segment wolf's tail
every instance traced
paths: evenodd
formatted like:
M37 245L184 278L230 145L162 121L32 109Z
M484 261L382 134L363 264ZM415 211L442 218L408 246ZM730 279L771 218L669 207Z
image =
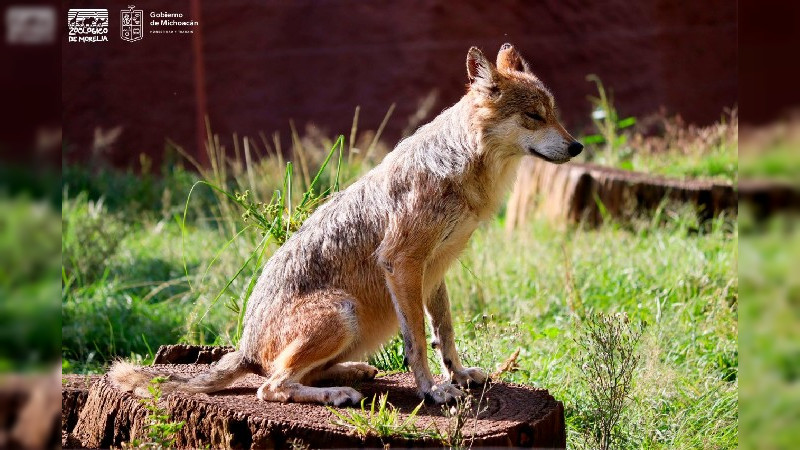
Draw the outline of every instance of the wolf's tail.
M236 351L224 355L216 364L211 366L208 370L195 376L184 376L155 371L144 371L142 368L126 362L119 361L113 364L109 372L109 378L119 389L136 394L141 397L150 397L149 384L155 377L163 377L167 379L159 383L159 387L163 393L178 391L192 393L207 393L217 391L226 387L236 380L252 371L241 352Z

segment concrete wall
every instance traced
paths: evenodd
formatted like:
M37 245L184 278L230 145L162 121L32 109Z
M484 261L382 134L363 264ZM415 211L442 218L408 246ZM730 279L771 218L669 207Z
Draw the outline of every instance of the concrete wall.
M333 134L348 134L355 106L361 105L361 128L377 128L390 103L398 104L384 136L388 142L397 140L420 99L435 89L439 94L434 113L456 101L462 95L466 81L464 61L468 47L475 44L492 56L506 40L519 47L537 73L554 91L566 124L574 130L587 124L590 107L585 97L595 89L584 77L594 72L613 90L619 111L640 117L664 107L700 124L716 120L724 108L737 103L737 3L731 0L683 1L630 1L581 2L574 0L463 2L439 0L425 1L297 0L289 2L266 0L199 1L202 59L192 52L194 35L146 35L141 42L130 43L119 40L119 12L131 2L71 0L64 2L63 18L70 7L107 7L112 20L109 43L87 44L62 43L64 134L72 160L87 160L95 129L125 128L108 158L119 166L137 162L141 151L160 158L167 137L193 152L198 152L198 92L203 97L214 131L226 137L236 131L240 136L279 130L287 137L289 119L300 125L313 121ZM136 4L143 9L191 13L191 1L155 0ZM201 68L205 83L197 90L195 63Z

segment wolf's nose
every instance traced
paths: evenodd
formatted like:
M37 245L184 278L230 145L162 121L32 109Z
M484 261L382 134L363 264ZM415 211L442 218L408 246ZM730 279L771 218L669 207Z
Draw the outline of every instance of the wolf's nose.
M574 157L580 154L582 151L584 147L581 143L580 143L576 141L571 143L568 147L568 152L570 156Z

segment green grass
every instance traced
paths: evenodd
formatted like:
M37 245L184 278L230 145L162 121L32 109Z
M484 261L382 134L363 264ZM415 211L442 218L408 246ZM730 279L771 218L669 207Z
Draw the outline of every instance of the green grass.
M756 139L749 139L742 147L739 169L740 176L744 179L752 179L777 181L783 183L788 183L797 186L800 169L800 154L797 150L800 143L800 136L793 136L786 138L779 135L766 142ZM795 130L800 129L800 124L793 123L787 128ZM780 133L772 131L773 135ZM779 125L773 128L780 129Z
M360 436L374 435L380 438L395 436L411 439L429 439L440 440L442 436L434 429L421 429L415 425L417 414L423 403L421 402L410 412L404 420L400 418L400 411L388 402L388 394L383 394L378 398L373 396L367 409L367 399L362 399L360 409L353 409L341 411L328 407L328 409L335 417L334 423L352 430Z
M58 360L60 352L60 306L57 300L59 285L58 237L60 230L57 211L49 201L34 200L23 195L9 196L0 191L0 275L0 375L6 372L51 370L52 365Z
M724 145L711 152L703 153L692 153L686 154L678 152L672 152L661 155L638 155L634 156L631 166L636 170L644 172L657 174L669 177L685 179L714 179L735 182L738 178L738 157L735 147Z
M626 312L632 319L648 323L642 346L642 369L636 374L633 403L622 430L633 447L727 448L736 446L738 349L737 338L737 232L727 223L719 220L709 230L696 234L690 221L654 228L624 229L612 225L593 231L575 229L559 230L544 222L535 222L509 237L497 223L478 230L461 260L464 266L452 268L448 275L448 284L461 340L459 347L475 363L489 368L521 346L520 369L508 379L546 388L565 403L570 437L578 437L587 396L580 387L580 368L576 366L576 333L579 317L592 311ZM490 338L475 333L472 318L484 314L493 315L496 329Z
M741 428L742 433L741 448L751 449L770 448L793 448L800 437L796 424L800 418L800 328L800 282L796 269L800 252L800 230L797 216L774 218L766 224L742 223L740 273L743 296L748 300L742 303L741 316L743 325L740 333L742 353L747 357L742 369L740 397L742 401Z
M89 371L102 370L100 365L117 356L151 356L159 345L181 342L231 344L236 322L222 300L212 304L217 292L223 292L225 299L236 297L246 289L245 281L239 278L226 288L227 280L235 274L257 243L257 233L239 235L220 255L221 233L213 221L189 225L186 235L182 238L182 228L177 220L157 221L144 218L138 223L125 222L101 207L104 226L125 230L110 237L116 240L112 251L95 265L88 265L91 273L70 274L65 270L62 292L62 355L74 365ZM99 248L113 247L109 244L73 240L71 230L97 227L97 219L81 215L87 208L77 207L78 213L70 202L65 202L62 213L64 218L63 259L66 268L72 255ZM97 233L81 231L75 235L104 236ZM250 267L246 274L255 274L256 267ZM95 365L86 365L86 361L95 361ZM184 263L190 275L184 273Z
M621 448L732 448L738 445L738 292L737 259L738 231L735 222L723 219L700 225L690 213L664 210L661 218L622 225L610 222L596 229L555 226L543 220L531 220L523 228L506 235L501 217L478 229L460 259L446 274L459 346L464 363L492 370L519 348L518 371L504 374L503 379L545 388L565 404L569 446L580 446L593 419L586 385L579 363L581 319L598 312L625 312L631 321L648 323L638 349L642 360L635 372L628 407L615 431ZM227 197L203 194L202 206L182 220L184 201L198 176L179 181L162 181L173 189L172 200L146 208L135 202L128 210L120 200L102 203L69 187L62 212L64 281L62 285L64 372L99 372L114 357L130 357L146 361L160 345L181 342L204 344L235 344L241 307L261 264L245 263L259 247L267 258L276 244L263 244L262 228L241 221L242 209ZM403 370L401 341L396 339L371 359L384 370ZM294 206L300 204L303 188L290 195ZM235 193L245 192L239 184L226 185ZM326 176L323 187L335 176Z
M620 148L606 148L590 146L585 155L581 156L579 160L610 166L626 170L649 173L672 178L685 179L708 179L720 181L735 182L739 176L739 163L738 146L734 138L736 130L721 122L711 127L699 130L695 136L645 138L636 135L624 141ZM696 142L705 139L714 141L710 142Z

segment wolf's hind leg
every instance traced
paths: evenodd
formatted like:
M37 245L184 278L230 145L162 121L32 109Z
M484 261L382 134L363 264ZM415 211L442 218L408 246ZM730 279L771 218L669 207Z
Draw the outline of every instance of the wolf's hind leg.
M283 337L288 343L272 361L267 363L271 369L269 379L258 389L258 398L265 401L322 403L339 406L347 404L357 404L363 397L358 391L349 387L312 387L303 384L309 376L334 361L351 346L357 335L356 319L353 302L347 297L338 293L317 293L311 298L306 298L296 302L300 305L292 311L287 323L292 323Z

